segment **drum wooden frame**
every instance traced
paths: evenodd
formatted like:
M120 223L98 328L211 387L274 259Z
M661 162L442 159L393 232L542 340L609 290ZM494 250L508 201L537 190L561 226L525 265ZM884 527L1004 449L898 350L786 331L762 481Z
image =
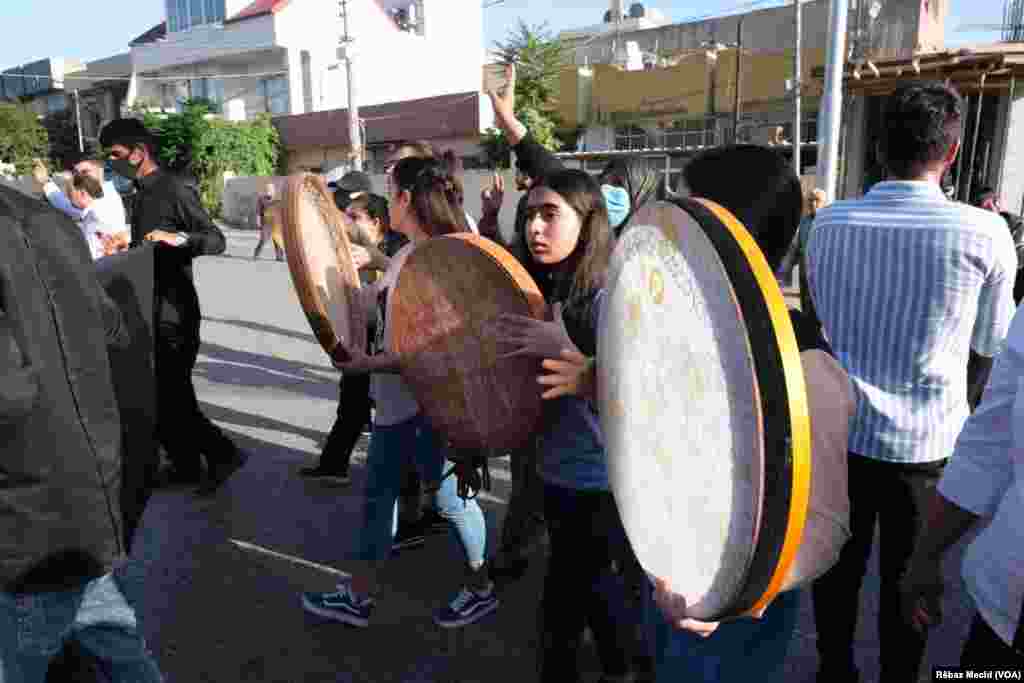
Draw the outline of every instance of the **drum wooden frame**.
M361 285L351 254L347 220L337 208L330 191L321 177L310 174L299 174L288 177L285 185L283 203L284 224L282 230L288 264L297 296L317 340L329 355L344 360L347 355L343 348L348 347L364 350L367 342L367 317L359 297Z
M806 392L797 343L784 300L773 273L750 234L728 210L704 199L649 204L635 216L616 248L610 271L606 308L599 334L598 383L601 415L606 437L612 487L636 555L647 572L668 581L672 590L686 596L690 617L711 622L760 611L782 590L801 541L807 515L810 480L810 431ZM691 304L708 314L702 326L697 318L664 323L670 304L682 310ZM645 392L671 390L673 381L685 396L649 400ZM680 357L657 356L649 366L634 358L647 351L663 354L680 353ZM704 433L678 435L692 425L702 425ZM704 343L714 348L690 350L690 343ZM675 372L692 373L687 379L665 376ZM681 287L711 287L715 290L685 291Z
M429 239L415 247L406 260L388 297L388 348L404 357L402 374L431 423L455 450L486 449L498 457L527 443L541 414L541 390L535 379L541 372L539 360L524 357L500 358L498 341L485 325L499 313L515 313L543 319L548 311L541 292L527 271L508 251L489 239L470 233L458 233Z

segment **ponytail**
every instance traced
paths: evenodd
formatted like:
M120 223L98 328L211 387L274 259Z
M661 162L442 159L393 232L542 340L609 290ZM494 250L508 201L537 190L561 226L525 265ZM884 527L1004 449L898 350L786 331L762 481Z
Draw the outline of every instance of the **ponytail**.
M452 161L411 157L399 161L392 172L394 183L400 191L409 191L412 200L411 207L421 228L430 236L469 231L462 205L462 185L452 173Z

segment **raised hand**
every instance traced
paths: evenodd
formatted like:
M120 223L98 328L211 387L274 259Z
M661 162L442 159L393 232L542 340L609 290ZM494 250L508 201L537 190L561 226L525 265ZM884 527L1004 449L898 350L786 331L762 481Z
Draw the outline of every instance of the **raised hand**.
M505 189L504 178L500 173L494 172L491 186L484 188L481 193L481 199L484 215L496 215L499 213L504 201Z

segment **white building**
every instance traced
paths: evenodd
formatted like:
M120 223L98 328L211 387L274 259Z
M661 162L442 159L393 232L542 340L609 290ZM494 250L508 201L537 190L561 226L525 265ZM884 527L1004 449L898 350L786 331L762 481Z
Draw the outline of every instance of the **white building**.
M346 12L355 62L359 104L367 106L479 90L483 59L482 10L479 0L194 0L166 0L166 20L131 43L132 62L138 80L127 106L137 103L172 111L189 97L204 97L222 105L224 116L238 121L259 114L294 115L344 107L348 103L344 62L338 57Z

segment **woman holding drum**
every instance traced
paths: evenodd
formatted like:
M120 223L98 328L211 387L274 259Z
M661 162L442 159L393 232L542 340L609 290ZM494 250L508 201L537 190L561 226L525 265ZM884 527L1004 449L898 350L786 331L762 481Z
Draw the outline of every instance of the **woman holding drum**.
M420 407L400 374L402 359L379 342L383 351L370 357L360 348L345 348L335 355L335 365L345 373L371 373L371 390L376 406L368 457L368 471L362 525L359 536L359 558L367 564L331 593L306 593L301 597L305 610L361 628L368 625L377 589L376 572L378 564L390 555L397 496L401 485L403 461L411 457L425 482L442 482L434 495L437 509L453 526L468 568L466 584L453 601L435 614L435 621L444 628L471 624L497 608L498 602L484 564L486 533L484 516L477 502L459 499L454 477L442 478L445 461L442 441L424 417ZM392 227L412 240L394 256L383 278L358 292L367 309L378 308L378 340L385 340L389 323L387 299L396 282L401 267L415 246L434 236L468 231L452 178L440 161L433 159L409 158L398 161L391 174L390 218Z
M648 589L647 632L659 681L696 681L783 680L787 648L795 629L799 603L798 589L833 565L849 534L845 441L854 406L849 379L829 354L828 346L796 310L787 316L772 275L792 239L800 214L800 185L784 159L768 148L740 146L711 150L693 159L684 174L691 193L703 199L660 205L635 217L632 235L617 249L609 277L609 299L600 337L602 344L617 341L610 327L622 323L643 325L643 303L624 309L636 315L619 320L616 303L627 283L629 253L640 253L648 274L641 283L659 283L651 292L661 306L672 304L670 286L643 251L644 239L684 270L700 271L702 259L713 266L732 257L741 265L729 272L724 311L739 304L745 317L750 340L778 346L799 377L786 376L784 392L766 382L753 392L752 415L761 399L790 407L756 417L755 440L740 439L740 452L754 452L763 434L765 438L764 462L779 464L775 485L763 474L764 500L753 505L762 520L782 503L787 515L800 506L796 470L810 468L802 503L807 521L788 526L755 525L751 568L759 563L759 551L784 534L786 540L768 565L773 580L766 589L765 572L751 572L739 584L737 596L724 600L712 590L692 593L690 602L680 593L699 583L685 568L709 562L688 528L712 523L714 515L690 503L702 494L678 478L667 488L686 515L645 535L630 524L640 511L663 515L656 485L631 494L621 489L623 471L637 468L642 452L629 453L631 463L619 462L620 434L607 432L613 486L635 548L650 573L654 565L681 567L675 589L668 576L651 574L655 589ZM573 348L543 362L552 373L539 379L550 387L544 396L579 395L600 399L602 408L627 414L638 407L618 404L625 394L606 385L623 380ZM707 430L695 449L677 443L676 453L653 453L668 473L671 461L682 462L682 474L700 482L715 478L697 468L728 466L728 436ZM800 428L793 416L801 412L801 403L809 404L813 465L798 443ZM695 412L717 412L714 371L700 378L703 399ZM701 348L723 366L741 366L749 359L726 353L728 343L717 340L718 348ZM717 252L688 251L685 243L658 242L655 235L698 242L708 235ZM768 434L792 419L794 425L785 429L790 450L771 451ZM732 382L722 409L730 410L747 401L740 382ZM698 273L687 296L712 302L716 296L698 290L712 281L708 275ZM755 320L749 302L763 298L773 320ZM760 372L777 361L755 347L752 359ZM738 507L746 487L733 484L724 491ZM710 558L712 566L736 552L727 545ZM748 250L745 255L722 246L735 236ZM743 478L757 480L758 460L752 458ZM749 418L735 411L727 424L732 428ZM684 552L679 564L664 560L682 545ZM673 415L656 415L657 408L649 408L651 426ZM699 333L680 331L689 344L699 345ZM603 361L630 369L602 348ZM675 232L675 222L691 221L694 230ZM747 181L735 184L737 169L743 169ZM721 330L713 312L706 325ZM674 415L677 420L691 419L685 409ZM674 390L687 393L687 384L678 383ZM797 341L787 348L786 333ZM645 353L634 345L632 354ZM785 561L787 544L793 550ZM704 531L704 540L716 534ZM776 330L765 337L764 328Z
M544 483L544 509L551 541L551 554L542 601L541 681L578 681L577 650L586 624L593 630L606 681L628 680L632 667L623 645L632 641L632 626L624 613L626 600L621 578L611 571L612 560L620 556L625 539L609 486L602 433L593 403L574 396L564 396L546 403L538 432L540 442L537 469ZM614 240L600 186L585 171L567 170L553 173L530 189L525 232L519 236L532 261L526 266L556 311L554 323L504 314L492 322L498 339L504 339L508 355L528 355L540 358L556 357L563 346L578 349L591 356L596 352L596 334L604 293L604 279Z

